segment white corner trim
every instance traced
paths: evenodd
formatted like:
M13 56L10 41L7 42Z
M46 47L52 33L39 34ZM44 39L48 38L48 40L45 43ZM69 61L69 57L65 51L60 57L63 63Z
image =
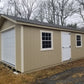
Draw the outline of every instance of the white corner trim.
M17 57L16 52L16 30L14 26L15 36L15 69L16 67L16 55Z
M76 48L81 48L83 46L82 41L82 34L75 34L75 44ZM77 46L77 35L80 35L81 37L81 46Z
M63 32L62 31L60 32L61 36L61 40L60 38L61 42L61 62L63 62L62 58L63 60L62 51L62 34Z
M24 72L24 35L23 26L21 26L21 72Z
M1 32L2 32L15 28L15 25L13 25L9 27L0 31Z

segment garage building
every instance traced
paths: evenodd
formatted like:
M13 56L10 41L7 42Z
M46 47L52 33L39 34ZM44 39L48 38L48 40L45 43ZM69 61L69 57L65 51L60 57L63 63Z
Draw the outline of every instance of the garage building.
M75 60L84 58L84 30L82 29L72 28L68 27L64 27L51 24L46 23L36 22L31 20L27 20L22 18L15 17L13 16L1 15L0 18L0 60L4 63L13 67L17 70L23 73L23 72L27 72L29 73L34 71L43 69L54 66L61 64L67 61L67 62Z

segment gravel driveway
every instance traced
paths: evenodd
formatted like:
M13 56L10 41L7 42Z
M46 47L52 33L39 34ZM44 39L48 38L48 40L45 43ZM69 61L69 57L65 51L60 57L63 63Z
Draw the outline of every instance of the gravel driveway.
M52 76L48 78L43 79L37 82L37 84L84 84L84 67L80 67L76 68L73 68L69 70L66 70L66 71Z

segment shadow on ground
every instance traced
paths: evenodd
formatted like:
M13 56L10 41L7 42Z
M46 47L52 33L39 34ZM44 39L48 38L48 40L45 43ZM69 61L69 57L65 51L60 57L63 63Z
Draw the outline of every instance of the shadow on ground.
M84 84L84 67L80 67L76 68L73 68L69 70L66 70L66 71L52 76L48 78L46 78L36 82L36 84Z

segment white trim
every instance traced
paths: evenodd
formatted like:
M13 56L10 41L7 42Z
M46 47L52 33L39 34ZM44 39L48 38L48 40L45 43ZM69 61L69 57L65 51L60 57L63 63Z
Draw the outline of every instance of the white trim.
M61 62L63 62L62 59L63 55L62 57L62 31L61 34Z
M13 25L9 27L0 31L1 32L2 32L15 28L15 25Z
M1 60L2 62L2 57L3 55L2 52L3 54L2 50L3 52L2 48L3 50L2 45L3 45L2 34L1 35Z
M16 52L16 28L14 26L15 34L15 68L17 68L16 65L16 55L17 57Z
M21 26L21 72L24 72L24 35L23 26Z
M14 22L15 24L24 25L32 26L45 28L46 29L59 30L57 31L61 30L60 31L70 32L83 33L84 35L84 32L76 30L77 31L71 30L67 29L69 28L64 29L60 28L50 27L43 25L45 26L33 24L20 22L14 20L7 17L3 15L0 15L4 18L5 18L10 21Z
M40 43L41 49L40 50L42 51L53 50L53 32L52 31L40 30ZM51 34L51 43L52 47L51 48L47 48L43 49L42 46L42 32L52 33Z
M42 28L46 29L50 30L49 29L60 31L71 32L79 33L83 33L84 35L84 32L83 31L75 30L71 30L67 28L65 29L53 27L46 26L44 25L45 26L41 25L32 24L28 23L18 22L16 23L20 25L26 25L31 26L35 27L33 26Z
M82 46L82 34L75 34L75 44L76 48L81 48ZM77 46L77 35L80 35L81 37L81 46Z

